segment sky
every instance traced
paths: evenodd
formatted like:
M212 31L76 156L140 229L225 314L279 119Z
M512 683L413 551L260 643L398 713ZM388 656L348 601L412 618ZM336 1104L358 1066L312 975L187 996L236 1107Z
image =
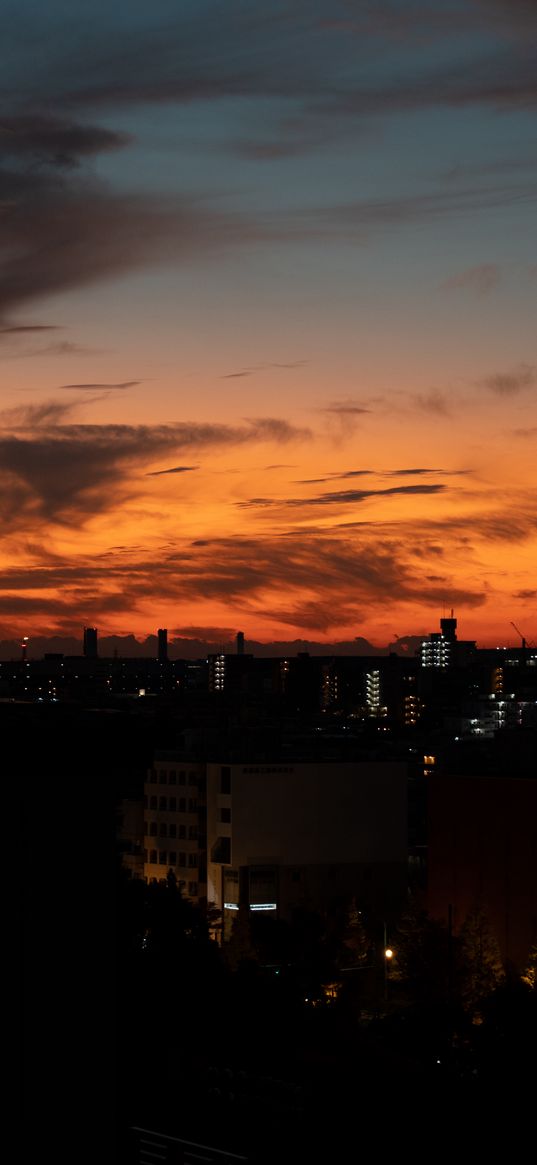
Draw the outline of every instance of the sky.
M519 641L511 623L537 641L537 6L533 0L157 0L47 0L3 0L0 59L0 484L3 503L0 552L0 638L77 633L88 623L104 634L146 635L165 625L172 636L225 640L239 629L259 641L305 638L333 642L363 637L379 645L437 629L439 618L454 607L461 635L485 646Z

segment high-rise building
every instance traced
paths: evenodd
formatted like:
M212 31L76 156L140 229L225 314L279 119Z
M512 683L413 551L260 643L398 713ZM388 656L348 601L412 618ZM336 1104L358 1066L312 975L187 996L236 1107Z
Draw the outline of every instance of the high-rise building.
M97 628L93 627L84 627L83 632L83 653L86 658L96 659L98 654L98 635Z
M171 870L187 896L197 902L206 898L205 764L186 759L184 753L158 752L147 776L144 792L144 876L148 881L165 879Z
M207 897L223 914L225 936L239 907L289 918L295 909L307 902L313 909L326 910L332 901L359 896L364 904L380 913L392 910L404 897L407 884L407 861L408 769L406 763L389 761L343 762L332 761L300 762L287 759L276 762L207 764L206 809L207 833Z
M168 653L167 632L167 628L158 628L158 658L159 662L164 663L168 661Z

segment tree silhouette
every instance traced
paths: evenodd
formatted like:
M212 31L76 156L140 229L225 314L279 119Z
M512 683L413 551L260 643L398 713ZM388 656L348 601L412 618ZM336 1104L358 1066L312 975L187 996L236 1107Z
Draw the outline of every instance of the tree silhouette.
M497 988L505 980L505 973L497 940L492 928L482 907L477 903L467 916L460 932L460 974L462 998L467 1007L473 1007Z
M537 943L534 942L530 951L528 960L528 964L522 977L522 981L534 992L536 988L537 976Z
M233 924L231 935L224 949L226 960L233 971L243 963L258 963L258 954L252 938L252 932L249 907L241 905Z
M394 958L390 968L390 978L403 983L410 994L425 1002L446 997L448 987L449 965L449 937L445 927L439 922L430 918L414 899L410 898L406 907L399 920L393 942Z
M362 920L362 914L357 905L356 900L353 896L346 917L346 921L341 938L343 949L340 956L340 963L352 966L364 966L367 962L370 954L371 944Z

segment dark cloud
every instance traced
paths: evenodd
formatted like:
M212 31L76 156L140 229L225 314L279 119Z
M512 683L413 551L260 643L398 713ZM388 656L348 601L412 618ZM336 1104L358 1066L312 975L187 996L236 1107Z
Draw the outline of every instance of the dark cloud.
M440 285L443 290L469 290L481 295L486 295L496 288L500 282L501 272L498 264L486 263L469 268L449 277Z
M532 600L537 598L537 589L524 589L514 593L513 597L517 599L524 600Z
M0 328L0 334L21 334L38 333L59 330L57 325L13 325Z
M425 393L421 394L414 394L411 399L415 407L420 411L434 415L441 416L450 416L450 403L445 394L438 390L432 389Z
M39 611L39 592L57 590L64 605L82 613L91 605L92 618L111 610L137 611L145 603L217 600L240 612L237 625L248 615L261 615L276 622L323 631L342 623L359 623L372 602L423 604L436 610L447 598L459 607L478 607L486 600L480 591L432 582L409 566L402 541L362 535L304 537L295 531L292 537L241 538L234 537L211 540L210 544L199 543L165 554L111 558L105 572L100 561L93 559L59 562L44 568L5 570L0 574L0 591L5 595L23 589ZM203 627L181 628L186 633L203 632Z
M31 431L36 428L60 424L70 416L74 408L73 404L55 400L49 400L33 404L13 407L0 412L0 429L27 429Z
M170 634L174 637L185 637L191 639L195 639L212 642L219 641L230 644L237 634L237 628L200 625L186 625L188 626L174 628Z
M446 218L456 218L497 209L511 205L523 205L537 200L537 182L528 182L501 186L477 186L427 191L392 197L359 200L329 207L302 210L295 215L288 212L286 225L288 238L320 238L335 237L364 242L372 233L395 226L403 226Z
M289 469L296 468L296 466L292 464L284 463L277 463L275 464L268 465L264 467L265 471L274 470L285 469Z
M287 443L310 435L308 430L294 427L287 422L276 418L253 419L241 426L181 422L151 426L62 424L47 428L46 409L54 421L62 418L74 405L54 402L43 405L25 407L9 424L13 431L0 433L0 472L6 513L5 528L43 519L80 522L84 517L119 505L132 472L166 453L265 442ZM28 422L41 426L29 430Z
M128 144L131 140L128 135L101 127L74 123L58 117L33 114L24 116L4 117L0 119L0 158L31 158L61 167L77 166L83 157L117 149Z
M66 341L61 341L41 347L25 348L23 351L16 354L25 358L30 357L48 358L51 357L94 356L104 354L106 350L85 346L74 342ZM1 272L0 274L0 296L1 294Z
M186 199L118 193L88 174L55 173L45 167L27 170L0 170L0 197L6 208L0 220L0 244L3 254L0 270L0 319L33 299L106 279L154 262L177 262L262 233L262 227L243 221L241 217L209 210ZM72 354L75 349L70 344L59 344L33 354Z
M530 183L506 186L446 189L391 198L360 200L343 205L248 215L209 208L207 200L118 192L85 169L47 164L28 167L15 157L0 169L0 197L5 209L0 221L0 315L5 330L14 327L8 315L32 300L120 275L151 264L185 262L219 250L257 241L301 241L334 238L362 240L378 229L528 202L537 197L537 186ZM75 146L80 138L79 159L102 148L113 149L124 143L121 135L70 125L71 161L75 161ZM34 355L70 355L84 352L67 341L29 352ZM269 367L298 367L302 362L266 364L226 374L226 378L243 377ZM366 410L350 402L336 402L328 408L334 414L352 416ZM39 119L35 120L32 141L39 139ZM44 143L49 142L48 123L42 129Z
M58 386L61 389L86 391L105 390L123 390L138 386L143 381L137 380L132 380L125 382L119 382L103 383L99 382L93 383L78 383L66 384Z
M289 362L266 362L222 375L220 379L230 379L248 377L272 369L288 370L303 367L308 363L304 360Z
M306 479L297 479L293 484L318 484L334 480L339 480L364 476L375 475L375 470L352 470L339 473L335 472L331 472L322 477Z
M514 395L523 390L537 385L537 367L521 363L511 371L499 373L484 378L478 383L500 396L509 396Z
M513 430L513 434L518 438L529 439L533 438L537 436L537 426L532 426L534 427L522 428Z
M341 12L328 0L319 5L273 5L268 9L239 1L230 9L212 1L181 9L155 6L131 22L117 21L115 8L92 7L92 20L75 5L72 12L63 9L59 20L54 9L34 12L35 34L50 44L48 70L35 68L27 83L27 101L47 95L47 107L107 107L151 101L178 102L246 96L289 97L314 105L306 130L302 124L298 141L313 137L320 113L342 110L362 115L443 105L462 106L484 103L509 109L535 100L535 76L531 66L535 21L533 5L485 0L458 2L397 4L386 0L349 5ZM394 42L404 44L410 59L406 70L389 70L376 84L367 66L390 52ZM279 151L282 134L267 130L261 142L245 140L245 149ZM423 45L449 42L451 61L444 53L433 69ZM27 38L27 28L13 17L5 33L7 44Z
M145 475L152 477L173 474L178 474L195 470L199 468L199 466L177 466L162 470L153 471Z
M339 491L321 494L308 498L275 499L259 498L254 498L235 504L241 508L292 507L297 508L315 506L344 505L360 503L374 497L382 497L398 495L430 495L440 493L448 488L442 484L433 484L423 485L417 485L400 486L383 489Z
M350 401L335 401L330 404L323 407L320 411L325 413L334 415L338 417L347 418L357 417L363 414L370 413L371 410L361 404Z
M454 470L449 470L438 468L402 468L384 471L384 476L420 476L424 475L447 476L457 476L466 475L472 471L468 469Z

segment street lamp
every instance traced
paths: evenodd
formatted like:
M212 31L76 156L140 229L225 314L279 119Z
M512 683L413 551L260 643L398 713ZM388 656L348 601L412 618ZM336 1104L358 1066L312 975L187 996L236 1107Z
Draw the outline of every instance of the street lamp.
M384 957L384 996L385 1002L388 998L388 971L390 963L394 956L394 950L387 945L387 929L386 922L384 922L384 947L383 951Z

